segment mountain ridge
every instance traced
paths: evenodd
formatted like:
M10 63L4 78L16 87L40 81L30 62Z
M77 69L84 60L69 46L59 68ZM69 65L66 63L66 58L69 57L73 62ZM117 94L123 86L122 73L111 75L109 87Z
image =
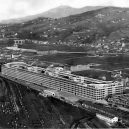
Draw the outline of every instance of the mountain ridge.
M101 6L88 6L80 8L75 8L68 6L58 6L58 7L51 9L42 13L37 14L33 15L25 16L26 17L17 18L6 20L2 20L0 23L8 24L13 23L11 24L16 23L27 22L27 21L36 19L37 18L41 17L56 18L66 17L72 15L78 14L89 11L98 9L103 8L105 7Z
M112 44L114 44L114 50L115 48L115 42L118 42L118 47L120 49L119 45L120 43L119 42L123 42L123 47L125 42L126 43L128 44L129 40L129 8L110 7L106 7L101 9L85 12L80 14L72 15L70 16L57 19L47 18L39 18L22 23L12 25L8 27L8 31L10 30L11 32L16 33L18 38L26 39L30 39L46 41L50 43L58 44L75 45L79 46L79 44L88 46L89 45L90 47L95 46L100 47L102 43L103 45L108 43L107 49L111 48L112 50ZM99 49L102 50L102 48Z

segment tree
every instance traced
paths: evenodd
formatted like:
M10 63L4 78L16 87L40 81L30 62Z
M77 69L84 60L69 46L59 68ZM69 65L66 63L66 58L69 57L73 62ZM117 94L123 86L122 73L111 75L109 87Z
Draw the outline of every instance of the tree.
M9 39L7 42L8 47L9 46L13 46L14 44L14 40L13 39Z

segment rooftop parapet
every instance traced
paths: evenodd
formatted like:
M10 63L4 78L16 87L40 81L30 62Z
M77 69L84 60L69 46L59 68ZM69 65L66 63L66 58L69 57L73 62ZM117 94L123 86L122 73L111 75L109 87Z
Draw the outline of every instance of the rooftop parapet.
M91 82L93 86L93 84L98 84L98 85L95 86L97 87L101 87L99 84L105 84L105 85L117 83L119 84L119 82L107 81L100 80L87 77L80 76L72 74L71 73L67 71L65 72L63 68L59 67L58 67L54 69L60 73L58 74L62 74L67 75L71 78L75 78L73 79L78 80L80 79L82 82L82 79L84 83L87 82ZM19 68L23 68L29 71L35 72L38 73L36 72L40 73L38 72L46 69L43 68L34 66L26 64L25 62L13 62L5 64L6 67L12 67ZM51 72L54 72L50 70L52 69L50 69L48 70Z

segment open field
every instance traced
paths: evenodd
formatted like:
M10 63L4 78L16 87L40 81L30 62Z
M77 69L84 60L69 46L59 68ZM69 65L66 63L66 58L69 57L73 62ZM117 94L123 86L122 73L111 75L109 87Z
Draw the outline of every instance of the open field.
M97 57L93 56L89 56L85 54L73 53L75 54L66 54L65 53L61 54L45 55L43 56L37 57L35 57L42 61L54 62L58 63L67 64L71 66L74 65L85 65L91 63L101 64L97 66L91 66L92 69L83 71L76 72L75 74L89 77L97 79L105 79L102 77L106 77L106 80L112 80L111 73L114 70L121 70L123 74L127 77L129 77L129 57L128 55L110 56Z
M35 57L40 59L38 60L45 61L54 62L59 63L71 65L75 65L70 63L72 62L70 61L75 60L85 57L87 54L82 54L84 53L80 54L76 53L72 54L66 54L68 53L64 54L66 53L61 54L60 52L60 54L46 55L38 57Z
M113 56L115 57L111 56L98 57L92 56L88 56L85 54L56 54L52 55L46 55L41 57L37 57L41 60L44 61L56 62L70 65L76 65L83 64L81 65L92 63L102 64L99 66L94 67L98 69L111 70L115 70L119 69L128 68L129 66L129 56L127 55Z
M86 52L87 48L85 47L79 47L64 45L60 45L56 44L52 45L53 44L48 45L50 44L46 45L42 45L31 43L32 44L29 43L27 44L23 44L25 45L20 46L21 48L30 49L34 49L40 51L48 51L53 50L62 51L66 51L79 52L83 52L81 51Z
M107 81L109 81L113 80L113 78L111 76L111 72L102 71L94 70L90 69L92 70L87 70L75 72L72 73L74 74L84 76L97 79L103 80L103 78L104 76Z

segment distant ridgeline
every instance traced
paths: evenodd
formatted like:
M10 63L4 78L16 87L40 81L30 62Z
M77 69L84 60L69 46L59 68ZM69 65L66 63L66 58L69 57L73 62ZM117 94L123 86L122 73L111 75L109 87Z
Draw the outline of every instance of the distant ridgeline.
M75 46L79 44L81 47L85 44L93 44L93 47L96 43L96 47L100 43L105 43L109 44L113 41L121 41L122 38L125 38L125 43L127 39L128 40L129 36L129 32L128 28L129 24L129 20L128 16L129 10L128 8L108 7L107 7L96 10L70 16L57 19L47 18L41 17L33 20L22 22L24 23L13 24L9 24L5 29L5 37L11 37L11 36L20 38L25 39L35 39L51 43L57 43L70 45L74 44ZM109 46L108 46L104 49L108 49ZM9 32L7 31L10 30Z

